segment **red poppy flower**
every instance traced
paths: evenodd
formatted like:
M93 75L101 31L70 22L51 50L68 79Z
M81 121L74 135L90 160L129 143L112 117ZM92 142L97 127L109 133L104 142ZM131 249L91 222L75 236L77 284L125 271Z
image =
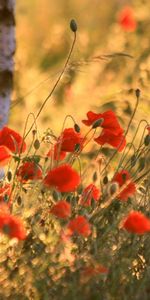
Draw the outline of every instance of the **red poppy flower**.
M94 124L94 122L100 119L102 119L104 120L100 126L101 127L110 131L115 135L117 135L123 133L123 129L121 128L116 116L114 112L110 110L103 113L100 113L98 114L91 111L88 112L87 115L88 120L84 120L82 121L85 125L90 126Z
M18 133L11 129L5 126L1 131L0 129L0 145L4 145L5 146L13 152L24 152L26 149L26 145L22 138Z
M33 162L29 161L24 162L22 165L21 165L17 171L17 173L16 174L19 180L19 181L24 182L28 181L29 180L37 180L42 178L42 172L41 167L34 162L32 161Z
M0 202L3 202L9 205L10 207L12 200L10 199L11 189L11 185L7 183L5 184L1 187L0 188Z
M131 32L136 30L137 24L137 23L134 16L134 12L132 8L130 7L125 7L120 11L118 21L121 27L126 31L127 31Z
M53 159L57 161L58 160L63 160L65 158L66 154L66 153L65 151L61 151L61 146L60 148L59 144L56 143L54 146L54 148L49 150L49 152L47 154L48 157L52 157Z
M93 184L88 185L84 190L83 190L80 202L80 204L86 206L90 206L91 204L91 200L94 199L96 201L98 201L100 196L100 190Z
M70 217L71 213L71 205L66 201L62 200L60 201L54 205L50 211L52 214L59 218L65 219L69 217Z
M150 219L148 219L145 215L140 212L136 211L133 211L129 213L129 214L122 223L122 227L126 229L128 231L132 233L143 234L147 232L150 232Z
M49 171L44 179L44 183L47 187L51 188L52 187L56 188L58 191L63 192L71 192L75 191L75 190L80 183L80 177L78 174L75 170L73 170L71 166L67 164L65 164L60 166L59 166Z
M22 222L20 219L5 212L0 211L0 229L3 233L7 234L10 238L16 238L20 240L24 240L26 237L26 231Z
M70 221L68 225L68 229L70 230L70 234L74 234L75 233L81 235L85 237L87 237L91 234L91 230L90 225L86 218L83 216L78 216L76 217Z
M95 138L94 141L101 145L108 144L115 148L120 152L123 150L126 144L126 142L125 138L122 133L120 133L117 135L113 133L112 132L111 130L103 129L99 137Z
M82 149L84 141L84 139L81 135L81 134L75 131L74 128L66 128L61 135L58 140L58 145L60 145L61 151L69 152L73 152L75 151L75 147L76 145L80 145L80 149Z
M5 166L8 162L9 164L10 158L11 160L12 155L10 151L7 147L3 146L0 146L0 167L3 166Z
M136 187L134 182L132 181L129 183L128 183L126 187L119 193L118 197L120 200L124 200L124 201L128 200L128 197L133 195L136 191ZM119 172L114 176L114 177L112 181L118 183L120 188L124 185L125 185L128 180L131 180L131 177L127 170L123 170Z

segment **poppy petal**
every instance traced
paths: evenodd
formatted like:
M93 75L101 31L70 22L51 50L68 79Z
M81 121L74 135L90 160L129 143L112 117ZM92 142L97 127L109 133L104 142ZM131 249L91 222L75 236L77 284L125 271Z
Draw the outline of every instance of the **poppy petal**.
M50 187L55 187L58 191L63 192L70 192L75 191L75 190L80 183L80 177L78 173L69 165L68 164L64 164L49 171L45 177L43 182L47 187L52 188Z
M136 211L131 211L122 223L122 227L128 231L129 232L139 234L143 234L147 232L150 232L150 219L148 219L145 215L140 212Z
M15 131L5 126L0 131L0 145L3 145L7 147L11 151L17 153L21 151L22 152L24 152L26 150L26 146L25 142L24 142L22 137Z

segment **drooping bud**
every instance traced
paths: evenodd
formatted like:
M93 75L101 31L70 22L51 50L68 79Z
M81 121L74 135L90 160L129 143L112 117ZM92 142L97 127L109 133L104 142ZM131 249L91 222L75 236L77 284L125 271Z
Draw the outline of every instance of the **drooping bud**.
M101 126L104 120L105 119L101 118L97 120L93 123L92 129L93 128L94 129Z
M80 128L78 124L75 123L74 126L75 131L78 133L80 132Z

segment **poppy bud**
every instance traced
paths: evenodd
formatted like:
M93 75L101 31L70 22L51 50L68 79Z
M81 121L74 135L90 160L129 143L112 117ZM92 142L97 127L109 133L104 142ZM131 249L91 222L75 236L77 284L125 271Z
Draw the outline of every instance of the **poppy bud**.
M102 125L102 124L104 120L105 119L101 118L97 120L93 123L92 129L93 128L94 129Z
M138 191L142 192L141 193L146 195L146 189L145 191L144 186L143 188L142 186L138 188ZM140 209L141 211L141 208Z
M141 97L140 96L140 92L141 93L140 89L136 89L135 92L137 98Z
M144 141L145 146L148 146L150 143L150 135L146 135Z
M78 31L77 30L77 24L75 20L73 18L70 22L70 29L74 32Z
M93 181L94 183L97 179L97 172L95 171L93 175Z
M22 199L19 195L17 199L17 204L20 206L22 203Z
M75 123L74 128L77 133L81 132L80 131L80 129L79 125Z
M55 190L54 190L52 195L55 201L56 199L56 201L59 200L60 194Z
M115 182L111 184L109 188L109 192L111 196L116 193L119 187L118 183L116 182Z
M7 176L8 181L11 181L12 177L12 175L11 171L8 171Z
M103 179L103 184L107 184L108 182L108 177L106 175Z
M36 139L34 143L34 147L37 151L40 147L40 143L38 139Z

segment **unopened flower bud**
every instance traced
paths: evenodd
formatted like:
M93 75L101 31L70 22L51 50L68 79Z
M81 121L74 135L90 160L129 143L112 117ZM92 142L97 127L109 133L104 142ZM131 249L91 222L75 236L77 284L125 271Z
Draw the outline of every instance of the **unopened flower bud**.
M119 186L117 182L112 183L109 187L109 193L111 196L115 194L119 188Z
M140 89L136 89L135 92L137 98L141 97L140 96L140 92L141 93Z
M34 147L37 151L40 147L40 143L38 139L36 139L34 143Z
M20 206L22 204L22 200L21 196L18 196L17 200L17 204Z
M80 129L79 125L75 123L74 128L77 133L81 132L80 131Z
M103 179L103 184L107 184L108 182L108 177L106 175Z
M74 32L78 31L77 30L77 24L75 20L73 18L70 22L70 29Z
M101 118L97 120L93 123L92 129L93 128L94 129L102 125L102 124L104 120L105 119Z
M145 146L148 146L150 143L150 135L146 135L144 141Z
M55 201L56 199L56 201L59 200L60 196L60 195L55 189L52 194L52 195Z
M94 183L97 179L97 172L95 171L93 175L93 181Z
M12 172L10 171L8 171L7 176L8 181L11 181L12 177Z

